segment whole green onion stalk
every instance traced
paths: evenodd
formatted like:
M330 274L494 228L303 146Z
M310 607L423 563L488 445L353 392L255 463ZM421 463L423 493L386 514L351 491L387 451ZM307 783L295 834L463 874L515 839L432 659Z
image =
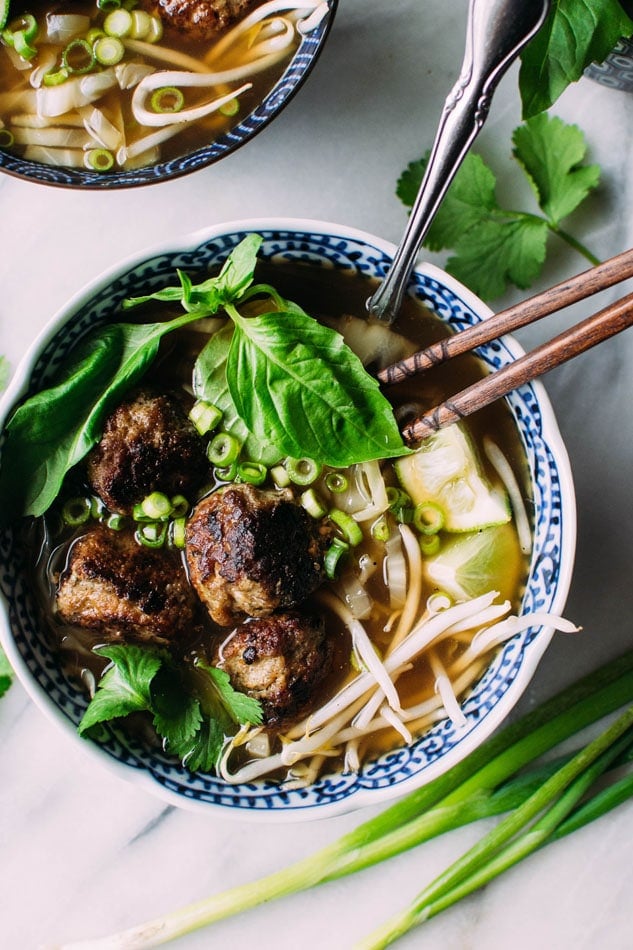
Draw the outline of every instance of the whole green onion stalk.
M595 819L633 795L633 776L625 777L579 804L599 774L633 756L633 708L626 711L616 722L580 752L516 775L544 754L588 726L633 701L633 650L569 687L491 737L474 752L444 774L314 854L264 878L220 893L109 937L64 945L58 950L135 950L157 946L263 903L363 869L477 819L508 813L504 819L471 850L418 895L412 906L388 922L360 945L364 950L386 946L403 933L462 898L538 848Z

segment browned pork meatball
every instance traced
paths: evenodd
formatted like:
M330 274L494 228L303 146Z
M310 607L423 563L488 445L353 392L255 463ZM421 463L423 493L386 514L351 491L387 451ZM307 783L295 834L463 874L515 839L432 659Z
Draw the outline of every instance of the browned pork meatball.
M251 8L257 5L262 0L149 0L149 8L158 14L164 22L193 37L202 40L212 39L233 23Z
M277 610L295 606L307 598L322 582L325 539L317 524L293 499L291 491L275 492L265 491L246 484L228 486L208 496L198 504L188 522L186 536L186 557L191 581L214 621L222 627L242 621L246 616L263 617Z
M109 640L132 640L162 644L182 642L192 634L196 608L196 599L187 579L180 557L169 550L149 549L138 544L130 531L119 532L97 525L72 543L65 567L59 579L56 600L59 618L64 622L93 630Z
M319 618L302 616L296 613L285 613L247 622L237 628L222 647L220 665L229 675L234 686L262 702L265 724L272 725L287 720L303 712L315 697L315 692L331 670L333 650L325 633L324 622Z
M170 496L181 493L188 495L199 486L209 470L204 444L176 394L158 393L145 387L131 394L106 420L101 440L88 456L87 463L88 477L93 490L113 512L131 514L134 505L153 491L161 491Z

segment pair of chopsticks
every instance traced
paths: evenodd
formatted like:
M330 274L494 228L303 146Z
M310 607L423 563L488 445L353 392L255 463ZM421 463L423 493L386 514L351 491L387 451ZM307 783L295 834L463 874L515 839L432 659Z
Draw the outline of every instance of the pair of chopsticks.
M633 292L565 331L507 366L483 378L405 426L401 435L406 442L415 443L444 427L460 420L546 372L633 325ZM490 317L483 321L387 367L378 373L379 382L393 384L425 371L451 358L536 321L619 283L633 276L633 248Z

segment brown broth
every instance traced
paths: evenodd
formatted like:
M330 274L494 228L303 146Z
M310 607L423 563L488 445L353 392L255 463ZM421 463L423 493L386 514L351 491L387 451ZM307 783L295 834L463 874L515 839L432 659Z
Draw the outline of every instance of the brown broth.
M377 284L342 272L317 269L299 265L258 265L257 278L272 284L284 296L301 304L308 312L331 325L345 325L350 314L365 322L365 302ZM54 614L55 581L63 565L70 539L68 535L44 544L33 535L30 543L36 589L41 592L42 611L48 633L69 675L85 683L87 669L97 678L104 663L90 651L100 638L86 631L60 625ZM418 378L387 390L396 408L412 401L426 407L436 399L443 399L484 375L484 367L472 354L455 359ZM467 425L477 446L485 435L491 436L510 462L527 501L527 466L519 437L508 407L501 400L472 416ZM148 375L167 388L189 387L193 362L208 336L187 328L174 333ZM447 327L420 304L407 297L400 316L389 335L401 334L416 350L446 335ZM351 660L351 639L340 619L330 614L326 623L335 644L334 668L318 698L318 706L329 699L345 681L356 675ZM376 603L371 616L361 620L380 653L388 647L390 636L384 628L391 611L386 584L380 567L367 582L367 589ZM417 703L433 695L434 675L424 654L397 683L405 705ZM201 655L209 662L217 658L217 650L229 631L213 624L205 613L201 638L187 647L186 661ZM375 735L364 743L367 756L401 743L401 739L391 728ZM382 546L368 537L354 551L353 569L362 555L377 563L382 559ZM437 647L437 659L448 664L466 648L463 642L448 638ZM517 609L527 569L527 562L519 583L508 593ZM387 483L396 484L390 463L383 464ZM421 604L434 592L428 584L423 589ZM317 595L307 606L324 611ZM153 321L158 318L156 303L147 306ZM489 466L486 473L492 482L499 480ZM165 304L165 317L173 316ZM78 485L82 488L82 475L78 474ZM498 579L503 590L503 578Z

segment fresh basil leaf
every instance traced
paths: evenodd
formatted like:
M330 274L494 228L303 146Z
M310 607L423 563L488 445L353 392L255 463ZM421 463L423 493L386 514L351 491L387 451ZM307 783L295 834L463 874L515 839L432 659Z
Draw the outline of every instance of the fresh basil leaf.
M214 314L226 304L239 299L252 282L257 260L257 254L262 242L261 235L253 233L246 236L228 256L219 274L198 284L194 285L188 275L179 270L180 287L165 288L152 294L126 299L123 303L123 308L130 308L152 300L179 302L188 313L196 314L200 317Z
M541 114L529 120L513 132L514 155L525 171L536 195L539 205L552 224L557 225L578 206L599 183L601 168L597 165L583 165L588 150L582 131L576 126L566 124L559 118Z
M218 694L225 709L229 714L234 723L260 725L264 719L261 705L258 700L234 689L231 684L229 676L224 670L198 662L198 667L206 672L211 679L214 687Z
M147 711L153 709L150 689L152 681L162 665L163 659L161 654L148 648L129 645L112 645L98 648L95 652L110 659L113 665L107 670L100 680L95 694L87 708L78 728L81 735L97 723L126 716L134 712Z
M308 456L333 466L346 466L358 462L401 455L406 452L390 404L380 392L377 381L367 374L360 361L344 342L341 335L297 311L268 313L244 319L231 308L226 308L237 324L227 362L228 387L238 412L250 431L262 442L268 441L280 447L285 455L296 457Z
M550 108L569 84L579 80L591 62L602 62L613 49L619 39L633 34L633 22L625 13L618 0L552 0L550 12L545 22L534 38L522 52L519 82L524 120Z
M238 439L245 457L253 461L260 462L268 466L275 464L284 456L283 451L270 442L263 442L250 433L238 413L228 387L226 367L228 355L234 330L230 321L226 326L214 333L200 353L195 363L193 375L193 387L195 396L214 404L222 413L222 429Z
M0 646L0 697L5 694L11 685L13 678L13 670L2 648Z
M183 321L182 317L174 321L156 324L111 324L94 334L82 345L74 363L59 384L35 395L19 406L7 424L0 470L0 493L3 498L3 517L8 518L10 512L37 516L43 514L55 499L68 470L81 460L98 441L105 416L132 384L138 380L156 356L161 337Z

